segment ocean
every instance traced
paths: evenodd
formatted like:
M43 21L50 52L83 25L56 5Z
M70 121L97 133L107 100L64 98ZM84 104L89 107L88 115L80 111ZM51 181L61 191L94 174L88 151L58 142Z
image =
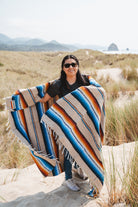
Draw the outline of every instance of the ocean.
M117 51L100 51L106 54L138 54L138 50L121 50Z

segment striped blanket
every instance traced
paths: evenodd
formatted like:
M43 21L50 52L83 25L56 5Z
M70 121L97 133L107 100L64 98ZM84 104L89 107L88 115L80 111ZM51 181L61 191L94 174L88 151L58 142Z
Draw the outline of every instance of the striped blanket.
M82 168L89 178L91 184L96 186L100 192L104 179L104 171L101 156L101 150L104 137L105 111L105 93L103 88L90 77L89 76L90 85L81 87L61 98L55 97L46 103L43 104L38 101L43 97L49 86L52 82L47 83L44 85L37 86L29 89L24 89L16 91L11 97L6 98L6 105L9 112L9 121L12 130L19 139L29 147L32 158L44 176L53 175L57 175L64 171L64 150L66 149L69 151L68 158L71 162L76 161L78 165Z

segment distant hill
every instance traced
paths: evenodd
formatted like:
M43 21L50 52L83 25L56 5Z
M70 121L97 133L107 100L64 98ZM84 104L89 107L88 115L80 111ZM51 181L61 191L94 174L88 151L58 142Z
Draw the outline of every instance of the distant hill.
M27 45L41 45L46 43L46 41L39 39L30 39L24 43Z
M0 44L0 50L16 51L69 51L70 49L59 44L59 45L54 44L50 43L46 43L48 44L36 45L12 45Z
M49 41L51 42L46 42L46 41L41 39L21 38L13 38L15 39L10 38L7 36L3 34L0 34L0 50L17 51L74 51L78 49L77 47L72 45L62 44L59 43L55 40Z
M4 43L2 44L6 43L6 44L11 41L11 37L10 39L9 37L5 35L0 33L0 42L1 44Z
M29 38L19 37L15 38L11 38L6 35L2 34L0 34L0 50L17 51L74 51L80 49L87 49L98 50L103 51L101 50L106 50L106 47L95 45L89 45L73 44L75 45L68 44L64 44L60 43L55 40L48 42L42 39L33 38L35 39Z

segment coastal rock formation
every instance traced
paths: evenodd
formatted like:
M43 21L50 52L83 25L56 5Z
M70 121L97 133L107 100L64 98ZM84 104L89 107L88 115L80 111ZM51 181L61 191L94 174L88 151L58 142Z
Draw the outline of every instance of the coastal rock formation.
M109 45L108 50L109 51L119 51L119 50L116 44L114 43L113 43Z

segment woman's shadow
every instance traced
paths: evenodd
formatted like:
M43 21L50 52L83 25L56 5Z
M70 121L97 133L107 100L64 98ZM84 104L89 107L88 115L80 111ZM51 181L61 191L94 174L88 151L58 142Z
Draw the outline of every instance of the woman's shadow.
M79 179L77 179L77 183L80 187L82 189L78 192L74 192L68 189L66 186L62 185L58 188L48 193L40 192L33 195L18 197L17 199L7 203L0 203L0 207L56 207L78 207L86 205L92 199L87 196L87 192L89 191L89 186L88 181L82 181Z

